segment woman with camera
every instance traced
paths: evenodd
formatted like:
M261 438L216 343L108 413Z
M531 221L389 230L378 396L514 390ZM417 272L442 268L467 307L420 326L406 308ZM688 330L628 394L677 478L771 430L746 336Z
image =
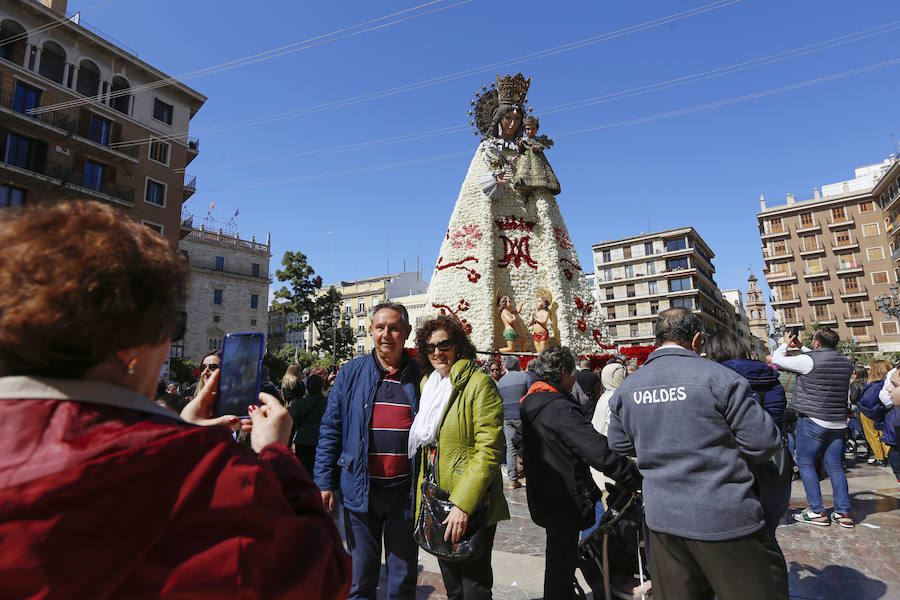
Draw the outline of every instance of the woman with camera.
M219 371L212 372L200 393L179 416L153 402L158 377L172 341L184 335L186 315L183 310L190 267L164 238L113 208L93 202L79 201L4 211L0 217L0 405L4 417L0 430L0 534L5 552L0 553L0 597L142 598L189 597L337 598L347 596L350 565L333 524L321 507L318 491L286 445L292 422L278 400L262 393L247 425L230 415L211 418ZM233 442L231 428L252 428L252 450Z

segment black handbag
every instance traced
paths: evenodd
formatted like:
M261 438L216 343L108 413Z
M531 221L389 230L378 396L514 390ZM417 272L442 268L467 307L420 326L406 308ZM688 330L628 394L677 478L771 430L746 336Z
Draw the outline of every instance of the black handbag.
M793 479L794 467L794 461L789 449L786 434L781 433L781 447L767 461L751 466L751 470L757 479L762 484L776 484L789 485Z
M440 559L452 562L459 562L477 559L483 554L485 546L486 530L484 523L487 511L487 502L469 516L465 533L456 543L445 541L446 525L443 524L454 504L449 500L451 494L437 485L435 475L436 451L424 450L422 458L425 462L425 475L421 488L420 509L414 526L414 539L421 548Z

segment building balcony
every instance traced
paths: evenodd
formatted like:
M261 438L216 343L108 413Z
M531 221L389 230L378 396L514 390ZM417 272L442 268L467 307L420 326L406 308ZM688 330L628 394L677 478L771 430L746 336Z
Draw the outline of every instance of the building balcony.
M764 273L768 283L772 283L787 282L791 281L796 282L798 277L796 273L785 271L772 271Z
M844 313L843 316L844 322L847 324L859 323L864 322L872 322L872 314L868 312L864 311L859 311L852 313Z
M610 324L625 323L635 321L642 319L655 319L657 315L649 312L645 313L640 313L640 312L633 315L609 315L604 318L604 323Z
M787 260L793 260L794 256L793 251L788 250L779 253L775 253L767 251L763 252L765 262L773 262Z
M818 302L829 302L833 301L833 294L830 292L820 294L816 295L812 294L807 294L807 302L812 304Z
M825 255L825 249L822 245L814 248L802 248L799 252L800 257L805 258L813 257L817 255Z
M670 251L664 250L657 250L652 254L633 254L632 256L612 259L608 261L599 260L602 256L602 251L594 251L595 263L595 268L597 271L612 266L619 266L624 264L633 263L640 267L637 263L644 263L650 260L659 260L665 258L675 258L683 256L691 256L698 257L708 264L712 265L711 261L693 247L691 246L684 248Z
M789 295L774 295L770 297L770 303L773 307L780 306L788 306L794 304L800 305L801 300L799 296Z
M367 311L365 307L358 307L358 308L355 313L355 316L360 317L364 317L367 315Z
M622 345L626 345L626 342L631 343L652 340L656 339L653 334L648 334L632 333L630 332L626 334L611 336L616 344Z
M23 111L24 107L15 107L14 92L4 90L0 95L0 113L22 132L52 142L56 142L70 146L79 151L101 156L108 161L125 161L131 164L137 163L139 155L139 147L132 145L123 145L121 140L110 135L97 139L91 137L90 123L81 122L60 111L49 111L31 115Z
M692 289L687 290L675 291L671 292L667 290L659 290L642 294L637 294L608 298L604 298L600 300L601 306L606 306L612 303L620 303L629 302L666 297L674 295L684 295L685 292L690 293L696 291Z
M856 343L861 346L877 346L877 340L875 336L867 335L856 335L858 336L853 336Z
M667 278L684 276L693 274L697 272L696 268L690 267L685 268L667 269L660 272L660 275Z
M818 278L829 277L829 269L804 269L804 279L808 280Z
M828 222L828 228L831 230L847 227L852 227L855 225L855 221L853 217L847 217L840 219L832 220Z
M888 210L900 197L900 186L892 186L887 192L887 196L884 203L880 201L878 202L883 210Z
M131 208L134 206L134 190L112 184L103 184L97 189L87 187L76 182L82 179L69 167L48 161L41 169L25 168L0 162L0 172L10 179L11 183L21 185L28 188L55 192L82 197L87 196L106 202Z
M857 240L849 240L851 241L836 242L832 242L831 246L834 253L847 252L854 252L859 250L859 245Z
M199 154L199 138L193 137L187 137L187 146L186 161L185 166L189 165Z
M776 230L771 230L767 232L762 233L760 237L762 241L766 241L790 237L790 230L786 228Z
M840 262L836 270L835 274L839 276L848 275L863 274L863 268L860 263L852 262Z
M358 338L365 338L367 333L364 329L360 330L358 329L355 333L355 337Z
M844 290L840 292L840 299L847 299L863 297L867 296L868 294L865 286L861 286L856 289L850 289Z
M828 313L827 316L821 317L814 314L814 320L818 322L821 325L832 325L837 326L837 319L832 313Z
M180 223L180 239L184 239L193 229L193 215L185 210L183 207L182 211Z
M596 277L596 281L598 285L618 284L627 283L638 280L648 278L656 278L661 277L661 274L655 273L647 273L643 272L636 272L631 275L627 275L606 279L598 275ZM595 269L598 270L605 267L600 266L596 266Z
M897 261L900 260L900 248L896 248L892 253L892 257L893 261Z
M817 232L821 232L821 225L817 222L812 223L814 224L808 225L802 225L796 229L797 235Z
M197 176L186 176L186 180L183 187L183 200L185 201L189 199L196 191Z
M893 211L885 225L885 232L892 235L896 235L898 232L898 227L900 227L900 215ZM898 187L898 192L900 192L900 187Z

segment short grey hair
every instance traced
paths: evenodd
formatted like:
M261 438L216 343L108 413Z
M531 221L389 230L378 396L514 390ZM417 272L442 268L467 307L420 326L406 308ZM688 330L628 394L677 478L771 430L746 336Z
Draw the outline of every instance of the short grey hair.
M370 316L370 320L373 320L376 313L384 309L388 309L393 310L399 313L404 324L408 326L410 325L410 321L407 309L404 305L395 302L385 301L374 306L371 311Z
M519 358L515 356L508 356L505 360L505 364L507 371L516 371L521 370L521 364Z
M655 325L655 336L657 345L670 341L683 344L690 344L696 334L702 330L702 324L698 316L686 308L680 307L674 307L661 312L658 316Z
M558 385L562 383L561 378L562 372L565 371L570 375L575 372L575 355L568 347L562 346L550 346L541 352L538 358L536 359L535 372L538 378L545 382Z

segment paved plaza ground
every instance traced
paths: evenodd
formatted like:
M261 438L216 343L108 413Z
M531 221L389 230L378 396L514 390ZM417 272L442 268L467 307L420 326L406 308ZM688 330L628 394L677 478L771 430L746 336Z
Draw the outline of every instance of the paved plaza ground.
M841 528L834 524L827 528L795 523L787 516L776 534L788 562L791 600L900 600L900 489L889 468L871 466L861 462L849 468L848 479L852 500L852 516L858 525L853 529ZM529 518L524 489L506 490L512 519L499 524L492 559L495 579L494 597L498 599L530 600L542 598L545 535L542 529L534 525ZM446 596L436 559L421 551L417 599L444 600ZM792 512L806 507L805 496L800 480L793 483L791 503ZM822 484L826 508L831 508L830 484L826 479ZM378 597L384 598L383 584Z

